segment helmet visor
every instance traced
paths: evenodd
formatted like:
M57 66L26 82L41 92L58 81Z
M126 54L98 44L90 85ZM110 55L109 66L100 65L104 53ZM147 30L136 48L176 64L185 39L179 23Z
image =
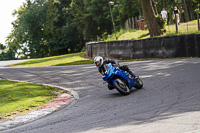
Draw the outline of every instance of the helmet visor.
M95 62L96 66L100 66L100 61L96 61L98 62Z

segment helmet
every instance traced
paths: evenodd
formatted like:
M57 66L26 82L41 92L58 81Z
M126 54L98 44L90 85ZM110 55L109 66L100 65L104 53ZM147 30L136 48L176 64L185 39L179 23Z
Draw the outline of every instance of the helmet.
M97 67L101 67L103 63L103 58L101 56L97 56L94 58L94 62Z

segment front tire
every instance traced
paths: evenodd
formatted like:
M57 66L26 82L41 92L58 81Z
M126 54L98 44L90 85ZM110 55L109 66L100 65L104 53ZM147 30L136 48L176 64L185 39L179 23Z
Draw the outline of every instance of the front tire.
M118 80L113 83L113 84L118 92L119 92L124 95L129 95L130 93L130 89L128 87L122 80L118 79Z
M143 83L141 79L140 78L136 78L138 79L135 79L135 88L138 89L142 89L143 87Z

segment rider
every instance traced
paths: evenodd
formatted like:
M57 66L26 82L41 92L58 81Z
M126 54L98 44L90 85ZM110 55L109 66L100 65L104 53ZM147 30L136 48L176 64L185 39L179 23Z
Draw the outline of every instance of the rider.
M117 60L110 59L102 60L104 59L100 56L96 56L94 59L94 62L95 64L98 68L99 72L103 75L105 74L106 68L106 64L107 64L111 63L114 67L118 67L122 70L126 71L134 78L136 78L135 74L131 71L127 65L123 65L121 66L119 65L119 61Z

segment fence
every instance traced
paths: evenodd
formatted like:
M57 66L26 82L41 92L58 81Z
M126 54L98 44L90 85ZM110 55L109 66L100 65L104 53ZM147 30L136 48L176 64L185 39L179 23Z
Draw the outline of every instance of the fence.
M136 17L132 17L126 20L125 23L125 28L126 30L131 29L145 29L144 18L141 16L134 16Z

